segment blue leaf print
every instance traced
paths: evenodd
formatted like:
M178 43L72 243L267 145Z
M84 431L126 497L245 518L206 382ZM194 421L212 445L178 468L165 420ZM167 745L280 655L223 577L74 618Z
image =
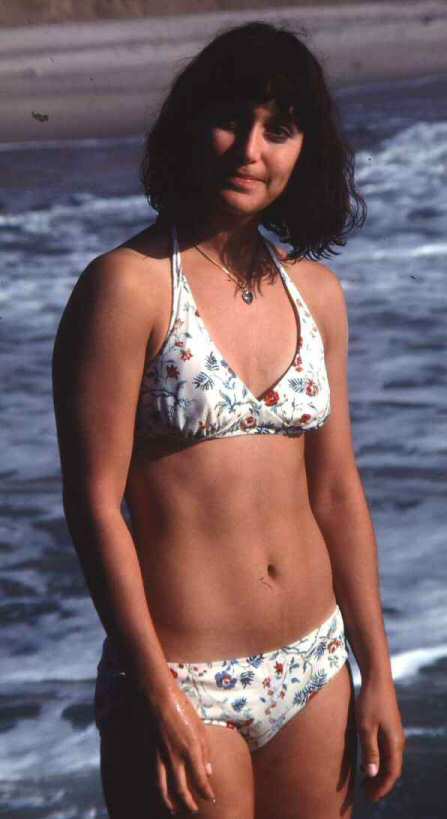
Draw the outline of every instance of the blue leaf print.
M321 640L310 653L312 657L318 660L319 659L325 654L326 650L326 642L325 640Z
M253 655L249 657L248 658L248 663L256 668L260 666L263 661L263 654L258 654L260 655Z
M244 672L240 674L240 680L244 688L250 685L251 685L252 682L255 676L253 671L249 670Z
M222 399L217 405L218 407L222 407L222 409L226 409L229 411L233 411L237 405L237 402L235 401L233 396L226 392L219 390L219 395Z
M337 626L337 622L335 616L333 620L331 623L327 633L327 636L330 637L334 636L336 631Z
M213 352L211 351L207 356L205 360L205 365L206 369L215 371L219 369L219 364L217 359Z
M304 706L306 703L310 692L308 690L307 686L301 690L296 692L293 699L293 705Z
M300 690L295 693L293 701L294 705L305 705L310 695L319 690L325 683L327 679L327 675L325 671L319 671L312 675L311 680Z
M208 390L214 388L214 382L212 378L205 372L201 371L200 373L193 377L193 382L194 386L202 390Z
M242 710L242 708L246 705L247 701L246 698L240 698L237 700L233 701L232 706L234 710L238 712Z
M306 384L306 379L297 377L292 377L294 378L288 379L288 382L291 388L296 392L302 392L305 390Z

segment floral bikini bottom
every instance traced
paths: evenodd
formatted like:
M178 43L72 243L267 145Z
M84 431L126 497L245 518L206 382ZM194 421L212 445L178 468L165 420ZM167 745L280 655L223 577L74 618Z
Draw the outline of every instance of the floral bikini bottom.
M244 737L252 752L266 743L342 668L348 657L342 614L337 604L334 611L321 625L293 643L253 656L205 662L184 663L167 661L170 671L183 691L191 701L204 723L235 729ZM101 730L107 722L114 708L124 703L123 688L128 681L126 672L113 661L113 651L106 637L98 670L95 694L95 715L97 728Z

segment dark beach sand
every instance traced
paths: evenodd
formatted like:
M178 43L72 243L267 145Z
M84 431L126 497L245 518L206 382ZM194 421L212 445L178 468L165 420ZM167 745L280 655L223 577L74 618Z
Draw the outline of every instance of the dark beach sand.
M441 73L447 71L447 4L438 0L423 2L366 2L349 5L332 4L282 8L158 16L130 19L56 23L2 28L0 32L0 142L124 136L142 134L174 74L220 29L254 19L284 22L307 32L307 41L321 59L331 82L336 87L394 78L409 78Z

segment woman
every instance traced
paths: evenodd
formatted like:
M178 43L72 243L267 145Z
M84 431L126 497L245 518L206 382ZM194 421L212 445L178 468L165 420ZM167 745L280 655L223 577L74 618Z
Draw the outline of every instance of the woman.
M97 611L107 633L98 670L95 700L97 725L100 730L102 783L110 817L139 819L195 812L220 819L314 819L352 815L358 732L367 794L375 801L390 791L401 773L404 740L381 610L375 536L352 447L347 384L347 313L341 285L334 273L317 259L327 257L365 217L364 202L354 188L352 156L340 133L320 64L293 32L258 21L221 33L178 75L147 139L142 175L147 195L159 214L156 223L93 261L80 276L62 317L54 350L54 391L67 521ZM347 655L347 637L361 669L362 687L356 700ZM272 229L290 250L279 250L264 233Z

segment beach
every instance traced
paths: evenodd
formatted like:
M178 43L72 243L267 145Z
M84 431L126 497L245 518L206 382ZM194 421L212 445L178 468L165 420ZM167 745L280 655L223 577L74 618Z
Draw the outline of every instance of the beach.
M325 5L161 16L130 19L71 22L5 27L0 32L0 143L62 139L117 137L141 134L152 120L158 104L174 75L219 30L253 19L281 22L306 31L306 41L319 57L333 86L338 88L387 79L421 77L447 71L447 5L439 0L423 2L375 2L345 5Z

